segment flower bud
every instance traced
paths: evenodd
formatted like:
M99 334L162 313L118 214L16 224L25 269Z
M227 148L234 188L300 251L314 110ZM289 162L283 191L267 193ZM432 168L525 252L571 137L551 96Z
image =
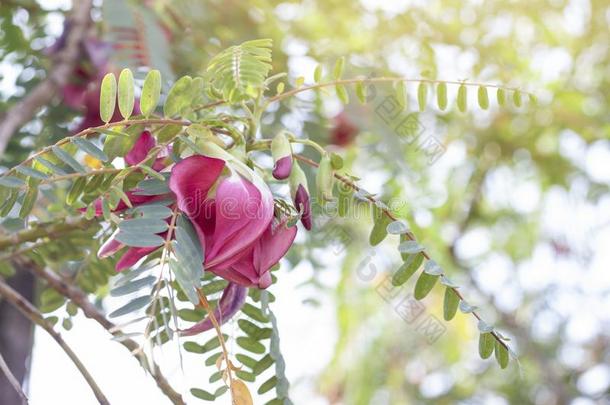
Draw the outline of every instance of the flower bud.
M333 186L334 174L332 166L331 159L329 153L322 156L320 161L316 177L317 197L322 201L329 201L333 199Z
M289 177L292 169L293 163L292 151L291 148L290 143L284 131L280 131L274 138L271 143L271 150L274 161L274 168L272 173L274 177L280 181Z
M312 225L310 197L307 185L307 180L305 174L296 161L290 175L290 182L291 194L295 207L301 214L301 221L303 225L307 230L311 230Z

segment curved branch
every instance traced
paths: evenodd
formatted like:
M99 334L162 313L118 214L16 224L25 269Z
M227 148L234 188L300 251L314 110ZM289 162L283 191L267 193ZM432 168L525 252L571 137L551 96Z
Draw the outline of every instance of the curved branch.
M95 321L115 337L120 338L116 340L129 350L139 361L142 367L151 375L158 387L166 397L168 397L174 405L186 405L179 392L175 391L161 372L159 366L153 361L149 362L145 356L138 356L133 353L139 353L140 345L135 341L125 337L123 333L117 329L115 324L111 322L90 302L85 293L78 288L68 283L55 273L29 260L32 263L27 268L36 276L46 281L48 285L62 295L69 299L82 310L85 316ZM22 260L28 260L23 257Z
M67 35L65 46L58 55L58 62L53 68L45 80L41 82L22 100L11 108L5 115L0 123L0 157L4 152L14 133L32 118L40 108L49 103L53 97L57 94L57 90L66 84L80 58L81 50L81 42L85 35L91 20L90 14L92 6L92 0L75 0L70 19L70 30Z
M18 310L33 323L43 328L59 345L73 362L85 379L94 393L99 403L103 405L109 405L109 402L93 378L84 365L63 339L44 318L42 314L28 301L6 283L4 279L0 276L0 295Z
M8 366L1 353L0 354L0 371L2 371L11 385L21 398L23 404L28 404L28 399L26 395L22 389L18 380L13 374Z
M363 190L348 178L335 172L334 177L357 192L361 191ZM304 163L313 167L319 167L318 163L302 155L294 154L294 157ZM491 333L495 340L511 352L507 344L502 339L494 329ZM385 208L380 208L383 213L390 219L394 221L399 220L392 212ZM457 287L446 286L449 288L456 294L461 301L465 301L464 297ZM371 203L377 205L377 199L367 193L364 197ZM416 239L412 232L409 232L405 234L409 240L416 241ZM481 316L475 311L471 311L472 315L479 321L482 320ZM428 260L432 259L426 251L421 251L422 255ZM446 274L442 273L439 275L443 276Z

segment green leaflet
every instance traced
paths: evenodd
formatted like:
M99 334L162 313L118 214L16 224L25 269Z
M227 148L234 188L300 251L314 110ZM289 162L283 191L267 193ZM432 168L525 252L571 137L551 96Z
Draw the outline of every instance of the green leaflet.
M157 278L151 275L138 279L132 281L125 284L112 289L110 292L110 296L116 297L126 295L140 290L146 287L151 287Z
M169 91L164 106L164 115L169 118L178 115L183 108L190 104L189 90L193 80L191 76L184 76L177 80Z
M109 316L111 318L119 317L139 310L147 306L151 301L151 295L145 295L147 296L142 296L134 299L118 309L112 312Z
M119 229L124 232L137 233L157 234L166 231L168 228L168 223L160 219L148 218L136 218L122 221L119 225Z
M374 221L374 225L371 231L369 238L369 242L371 246L375 246L382 242L386 237L388 233L387 228L391 221L389 217L385 215L379 215Z
M496 94L497 102L499 106L504 106L505 104L506 97L505 90L501 88L498 88Z
M421 253L416 253L418 254L409 255L407 259L401 266L394 274L392 278L392 283L394 286L398 286L402 285L418 270L422 263L424 258Z
M457 103L459 111L464 112L466 112L467 108L467 90L466 86L462 84L462 85L459 86L458 90L457 99Z
M38 180L44 180L48 178L48 176L44 173L40 171L30 167L26 166L16 166L15 169L18 172L26 176L28 176ZM1 177L0 180L2 179Z
M481 108L485 110L489 108L489 101L487 88L484 86L479 86L478 91L477 98L478 96L478 103Z
M427 84L423 82L421 82L418 87L418 104L420 112L423 112L425 109L427 101Z
M163 238L155 234L145 232L125 232L121 231L115 236L116 240L128 246L135 247L157 247L162 246L165 242Z
M159 100L161 91L161 74L159 70L152 70L147 73L142 89L142 92L140 100L140 108L143 115L148 118L152 112L154 112Z
M12 188L17 188L21 187L25 185L25 182L21 179L17 177L13 176L2 176L4 177L0 177L0 186L2 186Z
M95 144L83 137L77 138L72 138L72 142L80 149L84 152L101 161L105 162L109 160L107 155L99 148Z
M333 76L335 80L340 80L343 74L345 63L345 59L344 57L340 57L336 62L333 71Z
M437 85L437 104L439 109L443 111L447 108L447 87L446 83L442 82Z
M419 277L416 283L414 293L414 297L418 300L425 298L434 286L439 276L434 276L424 272L422 272Z
M319 63L315 68L314 73L314 79L315 83L319 83L321 79L322 75L322 67Z
M503 369L507 367L509 362L509 354L507 349L505 345L504 345L498 340L494 339L495 341L495 346L494 350L496 359L501 368Z
M197 388L192 388L190 391L192 395L200 399L208 401L213 401L216 399L216 395L210 393L204 390Z
M38 188L35 186L30 186L24 197L21 208L19 213L19 217L24 218L31 212L35 204L38 194Z
M479 337L479 354L481 358L486 359L490 357L494 350L495 339L491 333L481 333Z
M337 96L343 104L348 104L349 102L349 96L347 92L347 91L343 85L339 84L335 86Z
M82 173L86 173L86 169L77 161L66 151L60 147L56 145L52 147L53 154L61 161L62 161L68 165L73 169L78 172Z
M459 303L459 298L452 288L447 287L445 291L444 301L443 308L443 314L445 321L449 321L454 318L454 317L457 312L458 307Z
M135 99L134 96L134 83L133 74L130 69L123 69L120 74L118 84L118 98L119 110L122 116L126 119L130 117L133 111Z
M115 76L113 73L109 73L104 76L102 81L100 95L100 117L103 122L108 123L112 118L116 106L117 90L117 84Z

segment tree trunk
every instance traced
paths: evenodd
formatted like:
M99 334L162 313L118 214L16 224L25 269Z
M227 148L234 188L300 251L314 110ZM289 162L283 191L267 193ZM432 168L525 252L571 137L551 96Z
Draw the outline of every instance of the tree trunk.
M23 384L29 374L29 366L33 343L33 337L34 327L30 322L8 303L0 300L0 352L4 358L15 377ZM11 286L32 303L34 295L35 280L31 273L23 269L17 269L16 273L8 282ZM21 400L5 376L0 371L0 405L16 405L21 404Z

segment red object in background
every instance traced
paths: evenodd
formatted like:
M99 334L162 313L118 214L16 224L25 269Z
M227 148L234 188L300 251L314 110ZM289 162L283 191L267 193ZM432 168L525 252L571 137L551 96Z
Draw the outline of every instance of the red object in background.
M330 143L343 147L350 145L353 141L358 132L358 127L353 124L344 110L333 118L334 125L331 131L330 136Z

